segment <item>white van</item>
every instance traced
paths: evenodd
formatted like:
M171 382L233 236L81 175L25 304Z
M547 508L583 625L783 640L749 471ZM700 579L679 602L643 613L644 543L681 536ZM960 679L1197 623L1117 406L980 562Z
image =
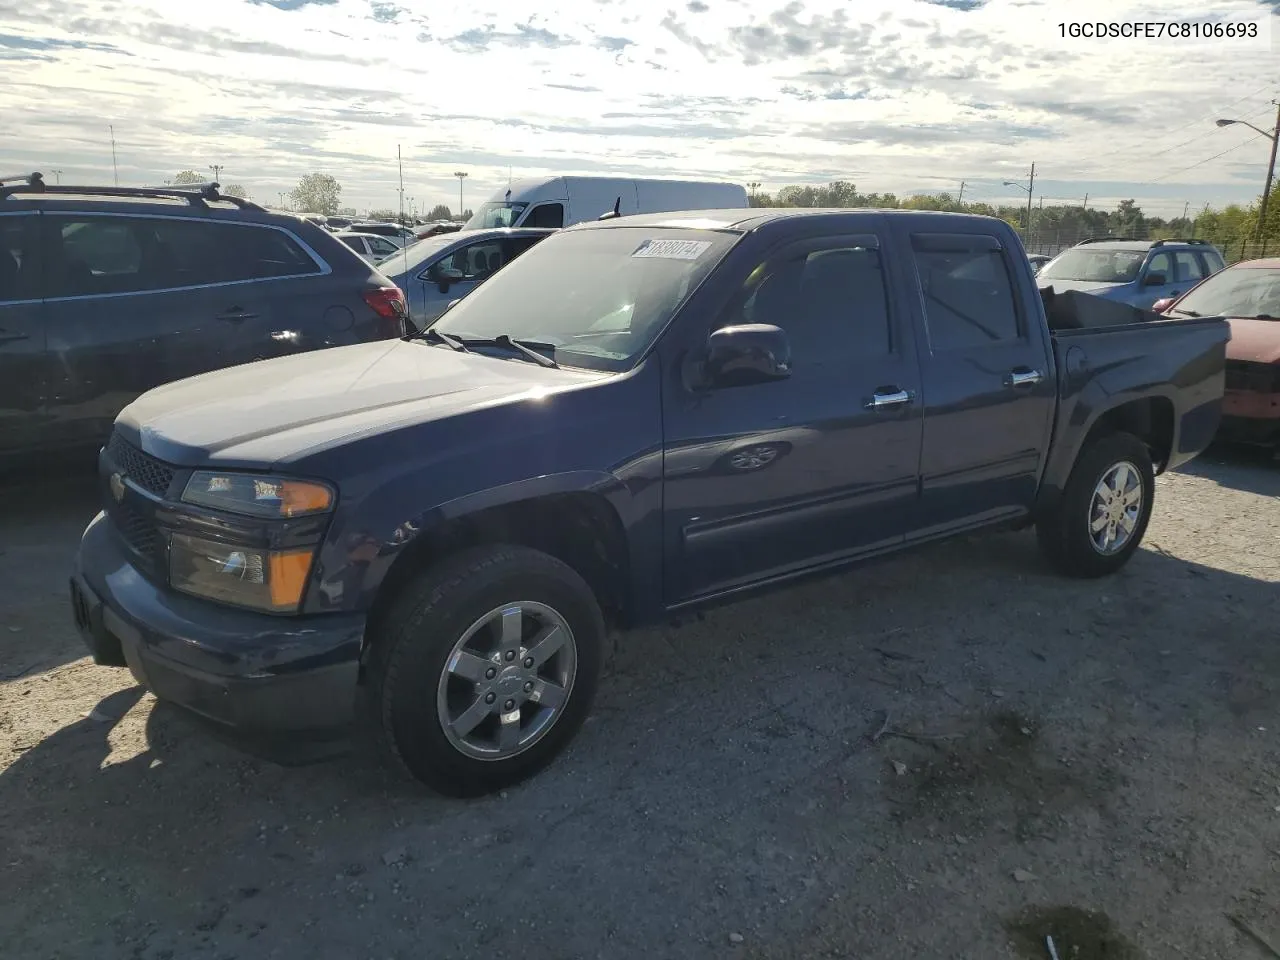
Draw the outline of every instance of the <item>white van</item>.
M617 209L621 216L688 210L744 208L750 206L744 186L731 183L586 177L554 176L519 180L492 195L463 227L467 230L500 227L566 227L578 222L594 220Z

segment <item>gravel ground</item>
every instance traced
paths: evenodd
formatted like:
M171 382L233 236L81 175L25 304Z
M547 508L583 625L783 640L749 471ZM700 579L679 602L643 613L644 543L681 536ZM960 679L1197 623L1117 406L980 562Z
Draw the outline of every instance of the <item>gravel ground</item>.
M133 686L128 674L83 660L65 603L65 578L80 530L95 510L93 492L76 483L6 495L0 527L0 947L5 958L423 958L544 956L554 958L1048 957L1043 937L1053 935L1061 959L1270 957L1245 926L1280 946L1280 465L1216 452L1159 481L1157 508L1144 548L1118 577L1092 584L1061 580L1045 569L1027 532L969 538L714 612L686 624L624 637L606 672L595 713L570 751L536 779L503 795L467 802L440 799L385 771L368 750L317 766L285 768L239 754Z

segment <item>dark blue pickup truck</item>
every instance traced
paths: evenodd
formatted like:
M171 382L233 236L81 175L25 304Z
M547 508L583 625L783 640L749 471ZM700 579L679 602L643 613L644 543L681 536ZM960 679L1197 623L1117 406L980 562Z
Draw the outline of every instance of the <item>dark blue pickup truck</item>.
M549 762L581 726L593 696L606 632L962 532L998 525L1034 526L1049 560L1066 574L1091 578L1118 570L1138 548L1153 507L1153 474L1185 462L1208 445L1220 418L1228 324L1217 318L1158 319L1141 313L1093 322L1077 306L1052 323L1017 235L999 219L909 211L730 210L629 217L579 225L546 239L412 337L248 364L154 389L123 411L100 458L105 509L85 531L71 588L74 614L97 663L125 666L160 698L179 704L258 744L312 745L340 737L362 704L370 705L390 751L420 780L452 794L480 793L523 778Z

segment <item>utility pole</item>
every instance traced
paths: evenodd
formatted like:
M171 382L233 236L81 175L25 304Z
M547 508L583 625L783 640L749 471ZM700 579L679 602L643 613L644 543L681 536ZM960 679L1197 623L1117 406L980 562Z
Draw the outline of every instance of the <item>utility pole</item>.
M403 165L400 145L398 143L397 148L397 157L399 173L399 185L398 189L399 195L399 216L398 221L402 226L405 218L404 214L405 192L403 176Z
M966 186L966 182L962 180L960 186L959 195L957 201L957 205L962 204L964 191Z
M459 179L459 217L461 218L465 209L463 194L463 181L470 175L466 172L460 171L455 171L453 175Z
M1087 211L1088 205L1088 199L1089 195L1086 193L1083 201L1082 210Z
M208 167L213 171L214 177L214 182L219 182L220 172L223 168L223 165L219 164L212 164Z
M1185 222L1187 221L1189 209L1189 201L1184 203L1184 211L1181 219Z
M1034 161L1031 166L1028 193L1027 218L1027 222L1026 229L1029 236L1031 229L1032 207L1032 197L1034 189L1035 169Z
M1262 240L1266 223L1268 204L1274 179L1277 156L1277 149L1280 144L1280 99L1271 101L1277 105L1276 125L1271 134L1271 149L1268 170L1266 177L1264 190L1261 201L1256 237L1258 241Z
M112 155L114 185L118 187L119 185L117 160L116 151L116 146L114 136L114 129L113 125L109 125Z

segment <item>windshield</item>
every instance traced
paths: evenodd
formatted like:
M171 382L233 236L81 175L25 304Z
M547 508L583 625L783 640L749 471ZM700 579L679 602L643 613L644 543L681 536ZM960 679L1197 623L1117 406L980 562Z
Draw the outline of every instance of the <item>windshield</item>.
M564 365L623 371L650 345L680 305L739 238L738 234L695 230L632 227L573 231L548 237L487 280L432 325L433 329L463 339L490 339L501 335L553 347L552 357Z
M1146 251L1132 250L1073 248L1064 252L1044 266L1038 273L1038 278L1090 282L1113 283L1127 283L1135 280L1146 257Z
M1262 315L1280 318L1280 268L1238 267L1222 271L1207 279L1184 297L1174 308L1174 312L1204 316L1255 317Z
M430 238L414 242L375 262L375 266L384 266L396 268L398 272L407 272L416 270L446 248L458 242L458 237L453 233L445 236Z
M464 224L464 229L482 229L513 226L527 207L528 203L520 202L515 203L487 202Z

